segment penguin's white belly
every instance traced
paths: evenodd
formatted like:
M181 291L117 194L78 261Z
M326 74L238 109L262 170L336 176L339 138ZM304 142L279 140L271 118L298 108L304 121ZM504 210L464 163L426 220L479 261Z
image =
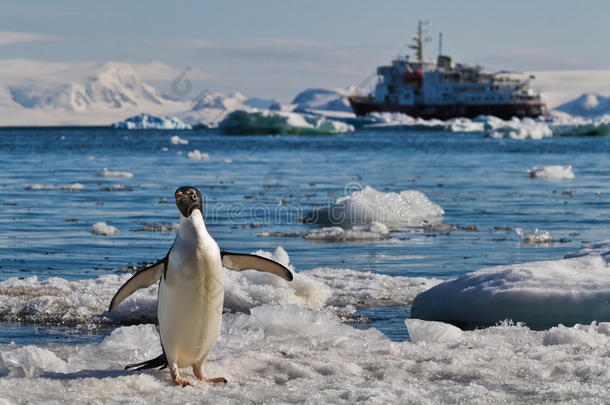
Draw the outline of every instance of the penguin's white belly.
M161 279L158 302L158 318L162 345L169 362L174 362L180 368L203 363L213 348L220 334L224 293L223 274L218 247L214 242L212 246L208 245L205 250L197 249L188 249L192 254L186 255L178 249L175 255L170 255L166 277ZM192 255L193 250L198 253Z

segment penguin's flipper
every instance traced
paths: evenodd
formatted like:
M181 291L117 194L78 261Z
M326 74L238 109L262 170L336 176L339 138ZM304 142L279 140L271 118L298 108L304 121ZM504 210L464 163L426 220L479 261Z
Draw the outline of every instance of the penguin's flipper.
M111 312L126 298L138 289L149 287L161 278L165 271L167 264L167 255L164 259L146 268L139 271L130 278L126 283L122 285L113 298L109 307L109 312Z
M228 269L237 271L250 270L248 269L271 273L288 281L293 281L293 274L288 268L273 260L255 255L221 251L222 265Z

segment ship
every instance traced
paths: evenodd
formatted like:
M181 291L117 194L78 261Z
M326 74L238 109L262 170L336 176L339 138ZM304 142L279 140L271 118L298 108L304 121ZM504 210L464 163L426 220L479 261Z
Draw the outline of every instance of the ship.
M469 66L461 64L455 64L451 57L442 54L442 34L439 35L439 51L436 62L425 61L423 52L424 36L423 24L420 20L413 42L409 47L415 50L415 61L410 60L409 55L397 58L388 66L379 66L376 71L377 81L374 92L368 95L353 95L349 97L350 104L356 116L364 116L374 112L384 112L401 113L414 117L443 120L460 117L471 118L482 115L490 115L503 119L545 116L547 110L540 94L530 87L530 81L536 77L519 72L506 71L492 72L484 71L481 66Z

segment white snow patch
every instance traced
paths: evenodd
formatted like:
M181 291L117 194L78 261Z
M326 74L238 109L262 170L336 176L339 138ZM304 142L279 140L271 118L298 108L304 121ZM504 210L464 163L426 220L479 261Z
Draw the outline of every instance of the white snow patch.
M112 235L120 232L118 228L114 227L115 226L108 225L104 222L98 222L93 225L91 229L91 233L95 235L101 235L103 236Z
M210 158L208 153L202 153L197 149L187 153L187 155L188 159L195 160L209 160L209 158Z
M133 177L133 174L129 172L114 171L110 171L106 168L104 168L102 172L98 172L94 175L98 177L113 178L113 179L120 178L129 178Z
M527 172L531 178L537 178L551 180L574 179L575 177L571 165L551 165L547 166L539 167L537 166L527 170Z
M531 118L523 118L521 119L514 117L510 120L506 121L491 116L479 117L479 121L484 123L484 132L486 136L493 138L532 139L540 139L553 136L551 128L544 122L536 121Z
M418 295L414 301L411 314L416 318L454 323L462 325L488 325L507 319L517 322L524 322L530 326L543 327L559 324L589 323L593 321L610 321L610 273L609 269L610 255L610 240L565 259L535 262L487 268L463 275L453 280L442 283Z
M325 223L335 224L345 227L349 227L377 222L390 226L421 226L425 223L436 223L444 213L443 209L428 198L424 193L413 190L406 190L399 193L391 192L386 193L378 191L368 185L364 189L354 192L348 196L340 198L331 206L320 207L304 217L304 222Z

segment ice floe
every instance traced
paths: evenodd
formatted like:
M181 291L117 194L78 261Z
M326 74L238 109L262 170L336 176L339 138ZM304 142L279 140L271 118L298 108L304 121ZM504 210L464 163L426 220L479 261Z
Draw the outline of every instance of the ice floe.
M191 129L191 126L174 117L166 117L156 116L144 113L142 113L111 125L112 128L128 129L133 130L133 129L144 130L152 129L171 130L184 130Z
M235 134L332 134L350 132L354 130L353 126L340 121L328 119L324 117L308 114L300 114L291 112L273 111L249 111L238 110L231 113L224 119L220 122L219 127L224 133Z
M482 119L484 123L484 132L486 136L493 138L531 139L540 139L553 136L553 132L546 123L537 121L531 118L524 118L520 119L515 117L510 120L505 121L494 117L483 117Z
M517 322L524 322L531 327L547 327L561 323L568 325L598 321L610 321L610 308L607 304L610 300L610 240L561 260L535 262L487 268L463 275L455 279L438 285L418 295L414 301L411 313L413 317L428 320L434 320L469 326L479 326L492 324L507 319Z
M175 145L185 145L189 143L188 140L181 138L177 135L175 135L170 138L170 142Z
M201 152L197 149L194 150L187 153L187 155L188 159L195 160L209 160L209 155L210 154Z
M376 306L385 305L409 305L417 294L437 284L441 280L418 277L396 277L345 269L320 268L295 273L293 282L289 283L270 274L253 271L225 271L225 310L232 312L249 312L251 308L266 304L294 304L304 308L317 309L328 307L345 307L356 304ZM139 290L127 299L111 314L106 312L111 299L121 285L131 277L130 273L105 275L97 278L72 281L57 277L41 280L35 276L21 279L14 277L0 282L0 321L71 325L130 324L144 322L155 322L156 316L157 286ZM292 268L288 254L279 246L273 253L259 250L255 254L274 259Z
M90 232L95 235L101 235L103 236L112 235L120 232L119 229L113 226L109 225L104 222L98 222L94 224L93 225Z
M388 226L421 226L425 223L431 223L439 221L444 212L442 208L430 200L424 193L414 190L406 190L398 193L394 192L383 193L379 191L367 185L364 189L355 191L348 196L337 199L333 205L319 207L301 219L306 223L325 223L348 227L378 222Z
M179 228L179 223L173 223L161 222L157 223L146 224L141 227L136 231L147 232L177 232Z
M521 237L521 241L526 244L552 244L554 241L554 239L550 233L550 232L543 230L535 229L532 231L525 233L523 232L522 228L519 227L515 229L515 233L516 233Z
M114 171L110 171L106 168L104 168L102 172L97 172L96 171L95 176L99 177L112 178L114 179L119 178L129 178L133 177L133 174L129 172Z
M153 325L137 325L117 328L99 344L32 346L0 345L0 401L7 403L45 403L54 404L85 401L99 403L163 402L200 403L202 398L212 403L408 403L487 403L548 402L604 403L610 395L608 373L610 342L607 324L561 327L547 331L533 331L523 326L500 326L479 330L462 332L460 338L449 342L393 342L375 329L359 330L344 324L331 312L309 310L292 305L282 306L266 305L254 308L250 314L225 314L220 339L205 366L206 375L227 377L228 384L217 385L197 382L190 370L184 369L183 376L194 382L194 387L182 388L172 384L167 370L130 373L123 370L125 364L154 357L161 353L158 333ZM435 331L428 325L422 325L424 331Z
M74 184L64 185L40 184L32 184L25 187L26 190L52 190L56 189L68 191L72 191L81 190L86 188L86 186L80 183L72 183Z
M427 321L413 318L404 320L412 343L421 342L453 343L458 341L462 338L463 334L462 330L450 324L434 321Z
M550 166L537 167L537 166L527 170L527 172L531 178L537 178L551 180L574 179L575 177L571 165L548 165Z
M304 238L312 240L327 241L334 241L338 242L343 241L355 241L378 240L386 239L389 234L388 228L382 223L374 221L370 224L358 226L346 229L337 226L333 227L326 227L321 229L313 230L304 235Z

